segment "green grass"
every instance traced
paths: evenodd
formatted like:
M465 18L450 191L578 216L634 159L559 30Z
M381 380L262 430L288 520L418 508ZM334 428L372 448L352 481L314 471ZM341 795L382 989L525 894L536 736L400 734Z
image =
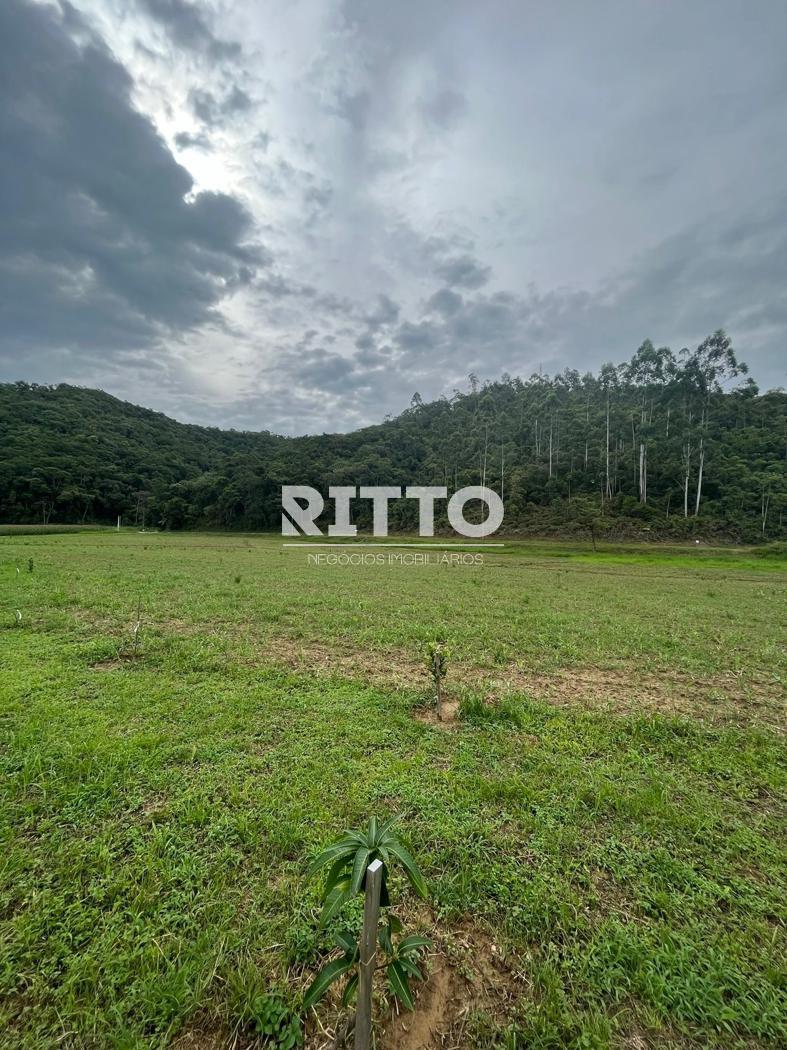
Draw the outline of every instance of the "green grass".
M38 536L64 533L68 534L83 532L108 531L109 526L87 524L75 525L63 524L40 525L30 524L12 525L8 524L0 524L0 536L8 535L13 536L29 535Z
M511 963L498 1004L480 1003L463 1035L463 1045L528 1048L631 1046L636 1033L653 1046L774 1047L787 1043L785 976L785 752L779 696L784 678L785 561L741 551L605 549L595 555L577 545L518 544L487 558L483 567L316 567L272 537L104 533L0 537L0 1047L164 1047L193 1032L253 1034L254 1018L297 1002L324 955L327 936L317 930L318 886L303 883L305 863L321 845L371 814L402 813L401 830L429 879L432 913L412 913L443 944L468 923L495 941ZM633 704L626 715L576 702L552 707L520 683L570 669L616 669L630 684ZM448 693L460 697L460 722L449 731L415 718L429 687L416 676L423 646L440 633L451 639ZM717 698L712 718L673 718L668 700L685 675ZM662 681L664 706L637 706L639 681ZM142 620L138 656L130 659L138 601ZM732 674L746 686L733 697L718 685ZM491 703L479 675L504 682Z

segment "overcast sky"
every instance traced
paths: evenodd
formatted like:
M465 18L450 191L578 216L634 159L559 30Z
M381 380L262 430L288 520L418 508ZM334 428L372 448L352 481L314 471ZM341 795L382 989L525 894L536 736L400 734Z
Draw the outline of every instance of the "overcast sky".
M724 326L761 387L786 385L787 272L787 4L782 0L593 1L355 0L1 0L0 13L0 379L90 385L188 421L296 433L351 429L406 408L414 391L429 399L466 386L466 378L592 368L628 359L645 337L677 350Z

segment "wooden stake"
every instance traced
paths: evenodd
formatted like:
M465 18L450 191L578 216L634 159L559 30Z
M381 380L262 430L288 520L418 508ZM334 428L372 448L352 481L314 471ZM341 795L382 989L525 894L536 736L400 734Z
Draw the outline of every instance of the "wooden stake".
M438 720L442 722L442 679L440 663L440 654L436 652L433 658L435 684L436 682L436 707Z
M354 1042L354 1050L369 1050L371 1043L373 977L375 965L383 865L381 860L377 859L370 864L366 872L366 881L363 926L360 949L358 994Z

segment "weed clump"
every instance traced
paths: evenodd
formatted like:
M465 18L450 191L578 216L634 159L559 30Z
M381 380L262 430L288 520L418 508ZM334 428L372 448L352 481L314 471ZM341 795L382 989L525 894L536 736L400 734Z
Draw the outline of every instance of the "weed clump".
M253 968L239 971L231 976L229 992L234 1012L242 1022L250 1026L259 1035L264 1046L278 1050L292 1050L303 1043L302 1021L297 1010L292 1007L282 995L267 989Z
M461 720L473 725L510 725L520 729L523 724L523 715L521 709L513 700L505 698L495 702L491 702L476 694L472 694L460 700L459 715Z

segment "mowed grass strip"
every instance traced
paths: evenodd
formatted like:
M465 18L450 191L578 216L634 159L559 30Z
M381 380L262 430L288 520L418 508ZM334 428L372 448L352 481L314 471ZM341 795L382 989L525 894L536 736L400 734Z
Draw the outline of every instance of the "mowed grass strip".
M666 673L757 673L783 682L783 576L722 555L718 569L675 555L574 560L522 547L481 567L314 568L270 538L120 534L4 538L0 543L0 710L2 777L0 908L0 1045L11 1047L165 1047L196 1029L251 1037L248 1004L261 989L279 993L295 1008L329 941L316 927L317 887L302 881L306 859L338 832L375 814L402 813L401 829L429 878L432 907L413 919L440 938L473 924L510 960L503 1007L478 1003L463 1029L465 1045L534 1047L681 1046L781 1046L787 1039L785 985L784 739L773 725L722 726L653 712L625 715L550 705L513 691L493 707L461 682L462 668L615 666L623 659ZM439 632L450 635L457 659L446 684L462 695L465 719L448 731L412 716L425 699L427 680L385 685L384 676L290 671L266 656L265 639L414 655ZM137 657L130 659L138 601L142 621Z

